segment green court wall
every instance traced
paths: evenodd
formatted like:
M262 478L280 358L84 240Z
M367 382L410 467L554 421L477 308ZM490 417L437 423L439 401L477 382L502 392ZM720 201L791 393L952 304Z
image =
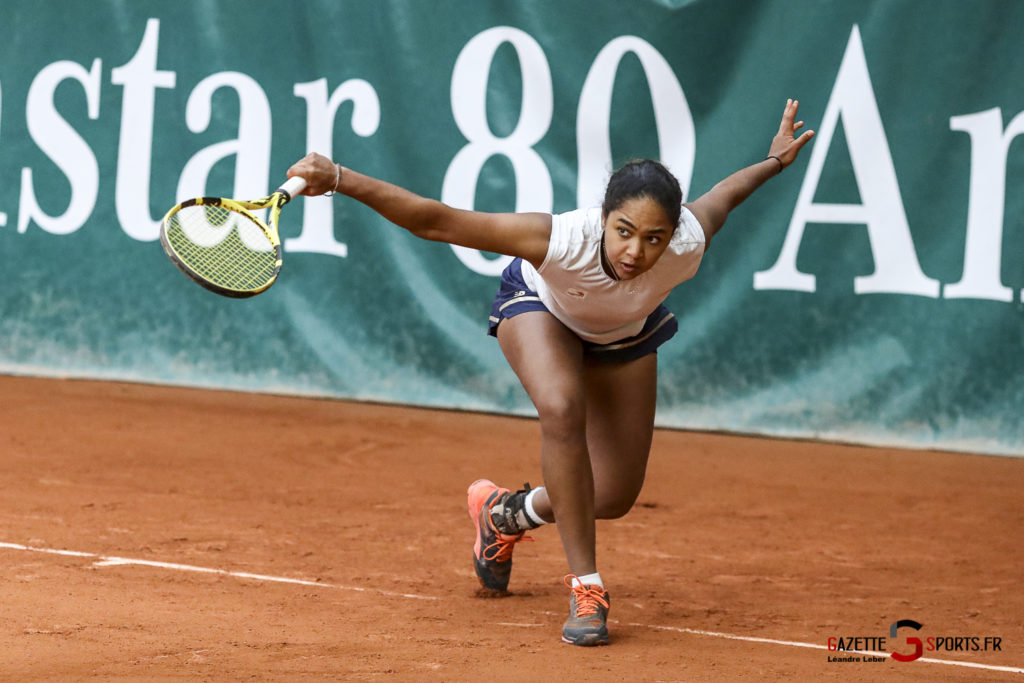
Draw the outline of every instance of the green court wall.
M283 212L284 267L278 283L257 298L233 301L203 291L174 269L156 241L160 217L178 199L199 194L258 197L280 183L290 163L314 149L349 166L465 208L561 212L598 201L609 171L631 157L661 157L693 198L729 173L764 157L788 96L801 100L800 116L818 135L797 162L736 210L706 255L698 275L668 297L681 331L659 354L659 426L1018 456L1023 454L1024 191L1024 63L1018 26L1024 25L1024 2L973 0L474 1L226 0L215 2L13 0L5 4L0 70L0 373L121 380L353 399L532 415L530 403L485 328L501 258L417 240L346 197L299 199Z

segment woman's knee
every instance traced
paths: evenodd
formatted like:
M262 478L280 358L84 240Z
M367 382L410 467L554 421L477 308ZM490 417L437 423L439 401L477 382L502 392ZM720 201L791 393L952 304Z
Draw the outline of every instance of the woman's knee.
M535 402L543 438L564 441L586 441L586 409L583 401L571 396L559 395L547 396Z
M634 489L626 490L619 489L612 491L599 489L595 491L595 517L599 519L616 519L625 516L633 507L639 495L640 487Z

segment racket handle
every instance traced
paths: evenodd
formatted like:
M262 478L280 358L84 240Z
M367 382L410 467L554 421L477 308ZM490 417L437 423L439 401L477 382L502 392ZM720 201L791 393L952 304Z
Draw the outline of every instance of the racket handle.
M299 194L307 186L307 181L301 177L296 176L288 179L278 190L286 193L293 198Z

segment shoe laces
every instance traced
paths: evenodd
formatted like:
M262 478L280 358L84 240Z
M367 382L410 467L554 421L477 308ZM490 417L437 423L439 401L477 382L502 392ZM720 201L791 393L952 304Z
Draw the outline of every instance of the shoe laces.
M607 597L607 592L600 585L585 585L581 583L574 586L572 582L574 578L578 583L579 579L576 575L570 574L564 578L565 585L570 588L575 601L575 617L587 617L596 614L600 605L608 610L609 604Z
M481 554L483 559L489 561L502 562L510 560L515 544L520 541L534 541L533 537L522 534L513 536L501 534L500 532L496 532L496 541L482 549Z

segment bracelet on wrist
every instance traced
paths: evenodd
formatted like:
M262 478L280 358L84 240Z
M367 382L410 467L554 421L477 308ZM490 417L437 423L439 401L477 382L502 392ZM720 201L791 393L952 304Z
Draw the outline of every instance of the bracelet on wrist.
M781 173L784 168L784 165L780 158L774 155L768 155L765 160L774 159L779 165L779 173Z
M336 171L337 172L335 184L332 190L327 191L323 193L323 196L329 197L334 195L337 191L340 184L342 173L342 168L340 164L335 163Z

